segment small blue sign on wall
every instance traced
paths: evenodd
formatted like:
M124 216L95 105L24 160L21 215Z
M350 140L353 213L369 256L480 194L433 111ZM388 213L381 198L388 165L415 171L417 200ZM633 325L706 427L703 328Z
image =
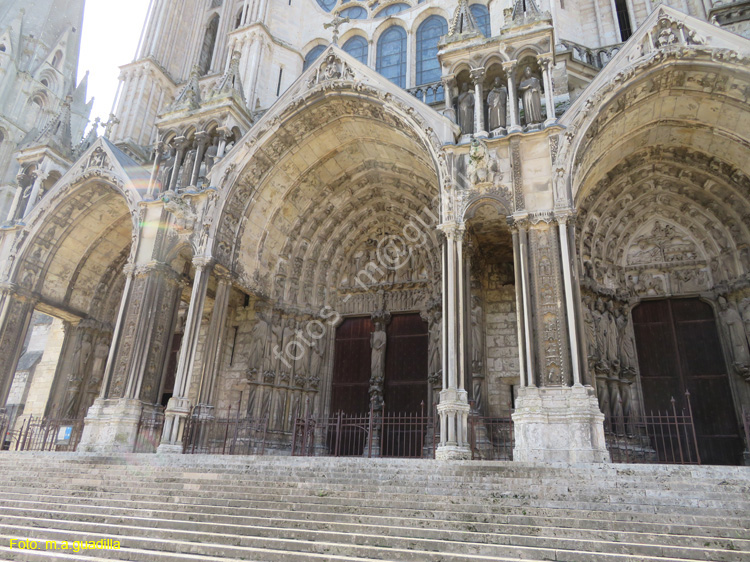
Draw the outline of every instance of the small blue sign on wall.
M57 439L57 443L67 444L70 440L72 435L73 426L64 426L59 428Z

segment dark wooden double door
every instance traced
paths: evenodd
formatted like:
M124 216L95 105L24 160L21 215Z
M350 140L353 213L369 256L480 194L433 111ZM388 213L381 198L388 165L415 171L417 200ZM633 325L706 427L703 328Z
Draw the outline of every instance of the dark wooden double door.
M393 316L386 329L387 341L386 346L385 379L383 392L386 416L398 413L421 414L427 403L428 327L418 314L401 314ZM360 415L364 418L369 413L370 405L371 351L370 337L375 325L369 317L346 318L336 331L330 413L334 415L339 412L349 415ZM411 456L416 452L403 450L396 447L389 456ZM407 441L407 436L382 434L384 444L389 438ZM342 452L342 454L360 454L355 450ZM384 427L384 432L393 430ZM357 449L359 445L348 448Z
M710 305L698 299L669 299L643 302L633 309L633 321L645 412L671 410L670 400L674 396L678 410L685 408L685 392L689 390L699 452L702 464L738 464L743 448L714 313Z

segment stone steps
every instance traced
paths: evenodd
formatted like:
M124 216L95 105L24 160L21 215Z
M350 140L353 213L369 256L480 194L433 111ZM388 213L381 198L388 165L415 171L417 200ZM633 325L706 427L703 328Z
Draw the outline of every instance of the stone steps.
M217 560L298 561L328 560L453 561L512 560L576 562L654 562L659 561L748 562L750 556L750 471L733 467L628 467L614 465L548 466L519 463L474 463L391 460L132 455L111 458L92 455L0 453L0 469L6 477L0 483L0 560ZM118 539L122 549L71 552L7 549L9 539L30 537L42 541Z

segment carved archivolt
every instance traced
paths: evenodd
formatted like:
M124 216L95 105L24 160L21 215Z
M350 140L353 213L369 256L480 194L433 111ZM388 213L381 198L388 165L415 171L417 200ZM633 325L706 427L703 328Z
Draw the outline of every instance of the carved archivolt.
M639 152L624 160L594 186L581 202L577 223L579 254L586 278L599 286L614 289L626 287L633 293L646 296L701 292L722 283L731 283L748 275L750 264L750 179L735 168L720 160L692 150L654 147Z
M373 244L388 236L420 235L421 239L409 258L425 280L440 277L434 237L435 226L440 222L440 165L434 157L434 147L414 125L418 115L395 106L397 100L351 99L339 92L333 98L329 92L306 105L295 104L297 111L281 111L288 121L276 123L272 138L259 147L250 139L247 148L253 155L235 179L227 178L226 194L220 200L213 225L215 258L237 274L240 284L257 294L304 308L336 300L331 291L351 288L351 270L369 239ZM424 280L388 271L378 283L416 283ZM334 60L326 64L340 64Z

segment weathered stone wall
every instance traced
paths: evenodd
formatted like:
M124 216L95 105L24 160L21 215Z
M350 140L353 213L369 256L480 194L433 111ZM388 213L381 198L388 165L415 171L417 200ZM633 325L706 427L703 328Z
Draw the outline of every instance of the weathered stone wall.
M487 415L493 416L506 415L510 407L512 386L519 383L519 370L515 294L515 285L503 284L505 280L491 271L485 291L485 317L486 357Z

